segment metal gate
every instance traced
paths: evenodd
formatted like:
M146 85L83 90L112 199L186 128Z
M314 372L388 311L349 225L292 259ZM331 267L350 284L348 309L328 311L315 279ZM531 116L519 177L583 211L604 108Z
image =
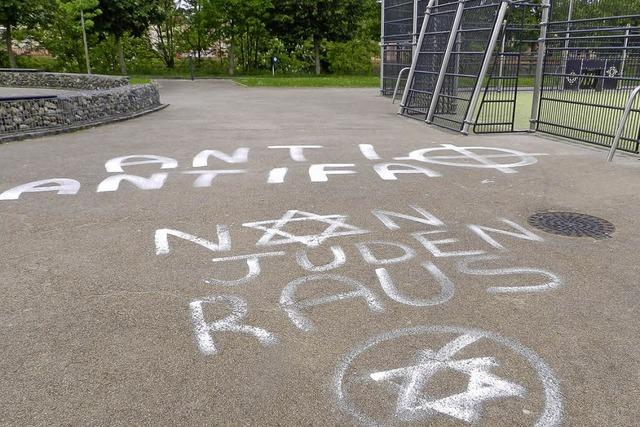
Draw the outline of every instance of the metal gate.
M520 53L503 53L496 55L493 67L483 97L474 126L474 133L502 133L515 131L515 120L517 108L518 87L521 58Z
M640 15L564 21L550 23L546 41L547 45L537 125L539 131L546 133L604 146L611 146L627 99L632 90L640 84ZM640 143L640 99L634 106L618 149L638 153Z

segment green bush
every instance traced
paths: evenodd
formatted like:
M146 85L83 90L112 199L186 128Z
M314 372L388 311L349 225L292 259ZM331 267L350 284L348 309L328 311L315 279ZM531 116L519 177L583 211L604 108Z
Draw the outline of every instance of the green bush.
M371 75L376 73L372 58L379 56L379 47L376 42L368 40L353 40L345 43L335 42L326 44L326 60L328 63L330 72L338 74L355 75Z

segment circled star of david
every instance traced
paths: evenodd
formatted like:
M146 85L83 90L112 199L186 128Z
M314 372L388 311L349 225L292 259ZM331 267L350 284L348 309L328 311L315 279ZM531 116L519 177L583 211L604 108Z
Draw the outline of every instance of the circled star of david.
M508 398L525 398L526 390L521 386L492 374L490 370L499 366L494 357L483 357L453 360L456 353L482 338L480 335L464 334L452 341L436 352L430 349L420 350L413 365L395 369L371 373L368 380L378 383L385 383L398 393L395 416L406 421L422 421L440 413L468 423L475 423L481 418L485 402ZM447 370L456 371L467 375L469 379L466 391L441 398L431 398L427 392L429 385L434 383L434 375Z
M311 247L316 247L321 245L325 241L331 238L343 236L358 235L370 233L367 231L346 223L348 217L343 215L322 215L296 210L289 210L283 217L277 220L262 221L242 224L244 227L257 229L265 232L258 242L257 246L271 246L298 243ZM326 224L328 226L323 233L298 236L283 230L288 224L298 222L317 222Z

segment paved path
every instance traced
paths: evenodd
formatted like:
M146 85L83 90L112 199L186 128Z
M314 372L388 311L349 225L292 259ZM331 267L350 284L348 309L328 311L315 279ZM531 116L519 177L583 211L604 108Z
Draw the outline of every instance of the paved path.
M66 135L0 145L0 361L1 365L0 422L4 425L112 424L193 425L324 425L395 424L518 426L548 425L637 426L640 361L638 349L640 162L624 155L607 165L603 150L526 135L463 137L395 116L395 108L373 90L303 89L287 90L249 89L218 81L162 82L162 96L171 108L139 119ZM616 227L608 239L566 237L547 233L528 224L529 216L546 211L578 212L606 219ZM59 181L17 188L31 182L55 178Z

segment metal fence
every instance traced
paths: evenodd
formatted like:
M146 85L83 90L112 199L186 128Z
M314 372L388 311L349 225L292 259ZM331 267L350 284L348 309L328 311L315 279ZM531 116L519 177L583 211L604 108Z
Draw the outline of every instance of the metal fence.
M547 46L537 129L542 132L604 146L611 146L627 99L632 90L640 84L640 15L564 21L550 23L546 42ZM632 109L619 149L630 152L638 153L640 137L640 99Z
M444 59L446 49L454 23L459 4L458 0L443 0L431 8L430 12L422 38L418 43L415 60L415 64L409 77L408 90L403 96L402 109L402 114L411 117L426 120L427 116Z
M384 96L392 95L400 71L406 67L410 67L411 63L416 31L418 3L423 3L423 0L383 0L382 5L381 71L381 91Z
M495 28L501 0L472 0L464 3L460 24L455 37L454 47L447 67L443 76L443 84L437 98L435 110L431 122L436 125L458 131L462 130L469 111L471 107L471 103L477 86L483 84L479 80L488 49L494 49L490 44L490 40Z

